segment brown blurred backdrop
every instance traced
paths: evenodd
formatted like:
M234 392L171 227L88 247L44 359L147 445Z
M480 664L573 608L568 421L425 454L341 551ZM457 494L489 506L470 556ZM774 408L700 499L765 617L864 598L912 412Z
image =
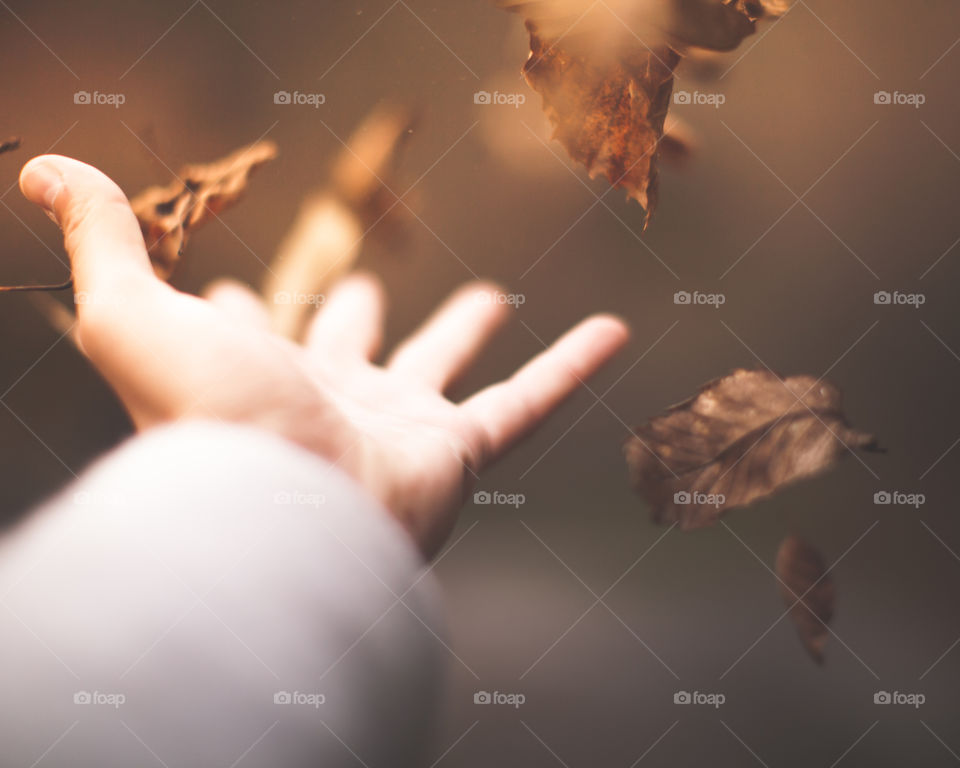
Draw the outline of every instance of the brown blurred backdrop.
M960 426L959 246L960 154L960 8L954 0L799 0L789 14L716 63L711 81L682 66L677 89L724 94L723 106L685 105L673 109L698 133L698 151L684 169L663 172L661 207L641 239L639 208L571 164L547 135L537 97L518 77L526 50L521 21L486 2L432 3L424 0L341 2L7 2L0 11L3 66L0 133L23 136L23 148L0 159L3 282L52 281L65 275L57 230L12 188L22 162L49 149L94 163L132 194L189 161L208 160L267 134L279 144L282 157L259 172L244 203L194 237L176 285L192 292L223 273L258 284L273 248L357 121L384 99L420 109L398 193L429 171L408 198L419 214L400 241L373 234L361 263L383 275L391 296L390 340L407 333L448 290L475 275L495 278L526 301L461 392L507 374L586 313L608 309L629 319L635 336L627 352L520 449L482 478L481 489L525 494L521 508L467 504L450 552L435 566L449 605L450 684L435 743L439 765L609 766L742 765L953 765L959 752L960 524L956 519ZM729 516L712 530L662 536L628 486L619 448L629 428L738 365L792 373L825 374L843 389L850 422L877 434L890 452L845 461L835 471ZM112 395L72 347L46 325L27 296L0 296L0 495L5 519L13 521L130 431ZM836 567L838 609L823 669L807 660L787 619L770 628L784 610L768 566L788 531L808 537ZM722 692L728 701L718 710L673 704L678 691ZM925 693L921 709L873 705L878 690ZM722 309L674 305L677 290L724 293ZM872 503L881 489L926 494L920 510ZM277 90L325 93L320 109L273 104ZM473 704L477 690L524 693L520 709ZM522 108L474 104L478 89L526 95ZM922 308L874 305L879 290L924 294ZM122 108L73 104L79 90L125 94ZM876 91L924 94L922 107L875 104Z

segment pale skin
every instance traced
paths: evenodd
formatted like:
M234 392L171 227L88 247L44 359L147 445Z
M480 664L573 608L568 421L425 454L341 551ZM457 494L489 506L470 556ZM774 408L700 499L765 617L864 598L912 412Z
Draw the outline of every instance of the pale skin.
M507 379L456 403L444 397L451 384L464 373L512 310L491 298L498 286L480 281L462 286L380 365L373 362L380 351L384 310L383 290L373 276L357 273L338 283L312 321L304 344L295 344L270 332L266 309L257 295L236 282L219 281L202 298L180 292L154 276L137 220L120 188L96 168L67 157L45 155L30 160L20 174L22 194L51 213L62 229L78 296L78 336L81 348L118 395L138 430L178 420L203 419L252 425L274 432L330 461L353 477L404 526L426 558L436 553L454 525L458 511L480 472L528 434L618 351L629 339L626 325L611 315L588 317Z

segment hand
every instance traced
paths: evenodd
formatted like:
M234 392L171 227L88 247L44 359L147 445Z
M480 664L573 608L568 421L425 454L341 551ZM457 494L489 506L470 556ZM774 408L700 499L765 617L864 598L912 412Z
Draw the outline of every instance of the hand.
M181 419L210 419L250 424L274 431L340 466L378 499L405 526L427 557L436 552L455 522L456 513L480 471L538 424L628 340L625 324L607 315L585 320L509 378L456 404L443 397L444 390L464 371L509 311L490 298L495 286L476 282L460 289L380 367L370 362L380 347L383 298L378 283L371 276L352 276L338 284L314 319L303 347L268 332L266 310L254 293L234 282L216 283L203 299L179 292L155 277L137 221L121 189L97 169L69 158L47 154L29 161L19 179L25 197L49 211L62 228L77 291L86 297L78 306L78 338L81 348L115 390L138 429Z

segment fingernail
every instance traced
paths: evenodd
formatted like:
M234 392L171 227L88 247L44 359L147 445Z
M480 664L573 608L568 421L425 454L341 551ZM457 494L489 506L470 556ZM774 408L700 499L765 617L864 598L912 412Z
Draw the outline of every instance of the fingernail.
M56 222L56 215L54 206L56 198L64 186L64 180L60 170L45 162L40 162L31 166L24 175L21 182L24 193L28 198L41 205Z

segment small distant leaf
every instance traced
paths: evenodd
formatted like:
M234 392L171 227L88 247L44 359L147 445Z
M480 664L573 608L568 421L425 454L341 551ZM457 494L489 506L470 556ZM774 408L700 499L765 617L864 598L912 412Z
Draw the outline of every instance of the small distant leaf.
M201 225L212 215L216 215L239 200L254 169L277 156L276 146L271 141L259 141L212 163L188 165L182 169L175 180L166 186L156 186L145 189L131 200L131 205L139 221L155 272L162 279L169 279L180 260L182 251L190 232Z
M816 548L796 536L788 536L781 544L776 558L775 571L779 580L779 589L785 604L790 610L790 617L795 625L802 643L812 658L820 665L824 660L824 648L829 633L827 627L834 614L835 602L835 586L831 576L826 570L823 557Z
M637 491L650 505L655 522L678 523L686 531L713 524L725 512L771 494L787 484L826 470L851 449L880 450L873 436L849 427L841 410L841 392L833 385L810 376L796 376L782 379L768 370L736 370L729 376L709 382L693 397L668 409L665 413L637 428L625 445L625 455Z
M0 143L0 154L16 150L20 147L21 141L20 137L10 137Z

